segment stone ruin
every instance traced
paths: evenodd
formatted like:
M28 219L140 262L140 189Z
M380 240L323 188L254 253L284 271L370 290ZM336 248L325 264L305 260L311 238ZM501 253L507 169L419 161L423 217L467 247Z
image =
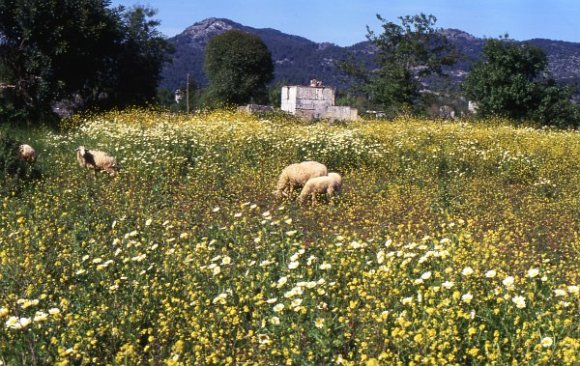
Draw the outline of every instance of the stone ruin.
M281 109L291 114L307 120L327 119L332 121L339 120L358 120L358 109L347 106L335 106L335 88L324 86L321 80L312 79L308 86L295 85L291 86L283 86L281 92Z

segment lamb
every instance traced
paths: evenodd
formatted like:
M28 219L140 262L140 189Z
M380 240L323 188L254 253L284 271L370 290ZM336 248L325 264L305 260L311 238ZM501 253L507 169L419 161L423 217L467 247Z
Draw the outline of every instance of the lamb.
M95 173L99 171L103 171L107 173L111 176L115 176L119 169L116 159L108 154L102 151L96 150L88 150L83 146L79 146L76 150L77 159L81 167L85 167L89 169L92 169Z
M318 177L327 175L328 171L327 167L323 164L315 161L304 161L304 162L292 164L283 169L278 179L276 194L280 197L286 196L287 197L291 196L295 189L303 187L310 178Z
M303 204L311 197L313 203L315 200L317 195L325 195L329 198L333 197L341 190L342 184L342 180L341 176L337 173L332 172L325 176L317 177L309 179L304 186L299 197L300 203Z
M31 146L27 144L23 144L19 146L18 156L20 160L24 161L30 164L34 163L36 160L37 155L35 149Z

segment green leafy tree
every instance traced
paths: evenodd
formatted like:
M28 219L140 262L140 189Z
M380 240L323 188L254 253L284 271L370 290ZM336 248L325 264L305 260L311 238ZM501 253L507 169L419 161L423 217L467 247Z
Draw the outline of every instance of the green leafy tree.
M288 81L284 80L280 80L271 85L268 92L269 94L269 105L273 106L274 107L280 108L281 105L282 89L283 86L288 85Z
M209 86L207 92L207 98L214 104L233 104L240 105L250 102L263 103L268 101L268 92L267 85L273 78L273 66L271 54L267 47L259 37L237 30L232 30L216 36L209 41L206 47L205 54L204 69L209 81Z
M480 117L501 116L517 120L531 119L541 123L562 126L577 125L577 109L570 101L572 90L558 85L546 72L548 61L545 52L538 47L525 43L520 43L509 40L507 35L498 39L488 39L484 47L482 60L476 63L462 86L467 97L477 103Z
M536 108L530 112L530 117L532 120L539 121L544 124L551 125L564 128L569 127L576 128L580 126L580 111L579 107L571 102L571 98L574 91L573 87L558 85L553 79L549 79L538 84L539 93L537 91L539 103Z
M75 107L117 103L121 101L133 103L143 102L155 94L155 87L161 66L160 55L166 48L164 40L153 30L157 23L147 21L147 17L152 16L154 12L139 7L127 11L122 7L109 9L110 1L100 0L0 0L0 63L3 69L3 82L15 86L5 92L5 102L29 118L36 119L49 115L56 102L67 99Z
M15 87L8 92L10 103L17 109L36 112L49 110L50 104L53 100L62 97L72 90L90 87L82 81L97 78L98 64L109 61L99 56L97 49L113 42L116 27L102 1L78 1L74 4L65 1L1 0L0 5L0 57L9 79L4 80Z
M505 38L487 40L483 50L483 59L475 64L463 85L466 96L478 103L478 112L483 116L489 116L496 115L519 119L527 117L529 111L537 101L534 95L537 91L535 80L547 66L547 58L544 52L539 48L529 44L512 42Z
M114 77L114 83L111 87L112 104L117 106L138 105L155 101L160 76L160 72L169 55L174 49L162 36L156 29L159 25L159 21L153 19L156 13L153 9L137 6L121 13L121 34L120 45L116 59L117 70L111 70Z
M369 73L365 67L348 62L342 64L340 68L359 82L360 89L370 97L372 105L393 115L404 109L417 111L422 108L422 100L420 92L423 78L432 74L443 74L443 66L453 64L457 57L455 49L448 41L445 35L435 28L436 16L421 14L411 16L398 17L400 24L388 21L377 15L378 20L382 22L382 32L378 35L367 27L367 39L372 43L376 50L375 63L378 67Z

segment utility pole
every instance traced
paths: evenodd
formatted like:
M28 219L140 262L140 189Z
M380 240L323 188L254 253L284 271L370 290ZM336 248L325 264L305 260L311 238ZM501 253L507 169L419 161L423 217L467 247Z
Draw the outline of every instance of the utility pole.
M189 97L190 79L190 75L191 74L187 73L186 88L186 113L189 114L190 108L189 103L190 99Z

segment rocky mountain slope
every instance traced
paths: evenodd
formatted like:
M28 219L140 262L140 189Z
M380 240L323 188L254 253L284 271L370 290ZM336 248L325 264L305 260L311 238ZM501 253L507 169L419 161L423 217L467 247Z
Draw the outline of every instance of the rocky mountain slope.
M337 69L336 62L350 58L366 64L372 64L374 50L369 42L364 41L349 47L340 47L331 43L316 43L302 37L286 34L272 28L258 29L242 25L227 19L211 18L193 24L178 35L168 40L175 46L175 52L172 57L173 62L166 65L162 73L161 87L173 90L185 84L187 72L198 86L207 84L203 69L204 49L208 41L214 36L232 29L243 30L258 35L270 50L275 66L275 81L290 84L305 84L311 79L315 78L323 81L327 85L343 88L347 87L347 82ZM549 60L549 70L558 81L575 84L580 81L580 43L576 43L543 39L533 39L528 42L540 47L547 53ZM449 72L455 82L459 83L465 77L474 61L479 59L485 40L456 29L445 29L445 34L457 47L463 56Z

